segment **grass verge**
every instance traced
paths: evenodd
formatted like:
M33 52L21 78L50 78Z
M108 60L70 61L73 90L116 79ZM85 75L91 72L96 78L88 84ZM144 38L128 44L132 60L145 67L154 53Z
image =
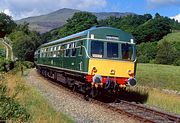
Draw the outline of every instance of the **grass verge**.
M171 93L167 93L162 91L159 89L146 87L140 86L135 86L137 87L133 87L127 88L128 92L130 92L131 95L126 96L127 99L131 98L132 94L133 94L134 99L133 97L130 101L138 102L149 105L150 106L157 107L157 109L163 110L169 112L177 114L180 114L180 95ZM134 96L135 95L137 96Z
M155 64L146 64L138 63L137 68L136 78L137 78L138 85L152 87L152 88L167 89L173 90L180 91L180 66L163 65Z
M149 105L150 106L156 107L158 109L173 113L178 114L180 114L180 95L177 94L167 93L164 92L159 89L146 87L140 86L135 86L137 87L131 87L126 89L128 90L127 92L131 95L127 95L125 100L129 100L129 98L131 98L130 101L138 102Z
M180 95L164 93L161 91L157 89L150 89L149 92L149 97L147 101L147 104L152 106L159 107L162 109L164 109L166 111L175 113L180 115Z
M10 91L13 95L13 93L18 91L19 93L17 97L16 98L21 104L25 106L27 110L30 114L30 118L31 117L29 122L38 123L69 123L73 122L71 119L62 113L58 112L55 111L41 95L37 90L30 86L26 84L19 74L11 74L9 73L5 75L5 78L7 82L8 87L10 88Z
M178 114L180 114L180 95L175 93L171 93L170 89L171 90L175 90L172 92L179 92L180 90L180 66L165 65L155 64L146 64L138 63L136 77L137 77L138 89L132 89L135 91L137 90L138 92L143 94L144 92L144 87L146 87L146 94L148 91L148 97L146 103L147 105L158 107L166 111L172 112ZM167 93L163 91L161 91L165 89L169 90L170 93ZM139 91L140 88L142 88L142 91Z

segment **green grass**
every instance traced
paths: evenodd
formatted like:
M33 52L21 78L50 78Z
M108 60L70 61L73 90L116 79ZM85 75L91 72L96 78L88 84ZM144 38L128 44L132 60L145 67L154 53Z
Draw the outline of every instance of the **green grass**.
M149 87L137 86L135 87L133 87L127 88L128 92L130 92L130 96L129 94L126 98L128 97L129 98L127 99L132 98L133 101L137 102L137 101L144 104L155 107L161 110L178 114L180 114L180 95L175 94L171 93L166 93L162 91L159 89Z
M0 38L0 48L1 52L4 51L5 55L4 53L5 56L1 57L0 59L4 59L6 56L6 48L5 45L4 46L2 42ZM8 48L9 53L8 54L10 60L11 52L11 51L9 47Z
M5 51L5 47L2 42L0 38L0 49L4 49Z
M137 77L137 84L138 86L134 88L134 92L135 91L142 94L141 95L148 92L148 97L145 103L151 106L159 107L160 108L166 111L173 112L179 114L180 114L180 95L172 93L166 93L161 89L165 89L177 91L179 92L180 90L180 66L165 65L155 64L146 64L138 63L137 68L136 79ZM143 88L145 87L146 89Z
M165 40L170 43L171 43L172 46L179 52L180 52L180 32L175 32L168 34L168 35L163 37L163 39L162 39L158 42L163 42L161 41ZM177 55L177 57L178 57L178 56Z
M163 65L157 64L146 64L138 63L137 67L137 71L136 76L138 85L151 87L156 88L163 89L167 89L180 91L180 66Z
M60 112L55 111L55 109L50 105L49 104L36 89L31 86L26 84L25 80L19 75L21 74L12 74L8 73L6 76L6 78L7 84L10 89L10 92L13 94L15 90L13 89L19 87L20 91L20 92L18 95L17 99L20 103L21 104L26 107L26 109L30 115L30 121L28 122L37 123L71 123L74 121L64 114Z
M155 106L160 108L166 111L171 112L178 114L180 114L180 96L178 95L172 94L168 94L161 91L157 89L150 89L149 92L149 96L147 102L148 105Z
M171 33L166 36L164 36L162 40L164 40L164 39L170 42L180 42L180 32L175 32Z
M61 122L65 123L69 123L74 122L71 119L62 113L59 113L54 110L47 102L39 93L40 92L36 92L38 91L30 87L27 88L29 92L26 93L24 97L23 102L24 102L26 107L30 113L32 117L31 122L35 122L38 123L40 122L47 123L45 122L49 123L51 122L56 123ZM31 95L28 94L31 93Z

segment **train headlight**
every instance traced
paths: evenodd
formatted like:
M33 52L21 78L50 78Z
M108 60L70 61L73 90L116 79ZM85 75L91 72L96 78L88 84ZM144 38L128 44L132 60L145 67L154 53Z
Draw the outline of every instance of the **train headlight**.
M115 70L112 69L110 72L111 75L115 75Z
M136 79L134 78L129 78L128 81L128 85L133 86L137 85L136 84Z
M93 82L96 83L101 83L102 81L102 77L100 75L97 75L93 76Z
M132 77L134 77L134 71L132 70L128 70L128 75Z
M92 67L94 68L92 69L95 74L97 72L97 68L96 67Z

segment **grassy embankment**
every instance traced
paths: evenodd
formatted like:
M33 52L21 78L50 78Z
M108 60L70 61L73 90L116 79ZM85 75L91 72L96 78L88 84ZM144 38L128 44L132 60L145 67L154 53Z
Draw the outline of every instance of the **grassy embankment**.
M138 84L139 84L143 86L154 87L152 88L166 89L180 91L180 66L163 65L155 64L138 64L137 67L137 76Z
M2 54L3 50L4 52L5 54L5 48L3 44L1 42L1 38L0 40L0 55L3 55ZM2 56L0 56L1 58Z
M169 42L175 43L176 42L180 42L179 38L180 40L180 31L175 31L171 33L170 33L166 36L164 36L162 40L165 40Z
M163 65L153 64L138 64L137 69L137 77L138 85L137 87L139 92L139 88L142 88L142 92L140 93L147 92L148 92L148 98L146 103L149 105L156 106L168 111L180 114L180 95L173 93L172 90L175 92L180 92L180 66ZM166 89L168 93L167 93L163 90ZM146 89L143 88L145 87Z
M45 123L54 123L61 122L66 123L73 122L70 118L63 114L59 112L56 112L48 103L40 94L39 92L32 87L26 84L24 80L23 80L19 74L16 75L8 73L5 76L7 83L8 87L10 88L10 92L13 93L15 92L15 89L19 88L20 92L18 96L17 95L17 99L20 103L21 104L25 106L27 110L30 114L30 118L31 117L29 122L38 123L42 122Z

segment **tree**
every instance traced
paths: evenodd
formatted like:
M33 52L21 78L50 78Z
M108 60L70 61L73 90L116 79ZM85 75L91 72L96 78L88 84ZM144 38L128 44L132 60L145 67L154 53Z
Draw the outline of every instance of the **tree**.
M165 40L161 41L158 45L158 49L156 58L156 62L160 64L173 64L174 61L176 57L176 54L175 50L170 43Z
M60 37L65 37L65 36L73 34L87 29L93 26L98 24L97 19L97 17L91 13L87 12L78 12L74 14L72 18L67 20L67 24L63 25L65 26L59 30L59 33Z
M143 15L146 21L147 21L151 19L152 19L152 15L150 14L145 14Z
M27 25L19 25L16 30L17 31L12 32L9 36L9 37L12 41L13 45L12 49L13 48L14 55L20 60L34 61L34 53L37 48L41 43L40 36L37 32L31 31L29 30Z
M171 32L171 27L169 21L168 21L163 17L158 14L157 14L155 18L153 19L151 19L138 27L134 33L134 35L136 38L138 43L147 42L151 41L149 42L157 41L161 39L166 35Z
M9 16L4 13L0 13L0 38L2 38L7 34L11 33L14 28L15 28L16 24L15 23L10 16Z
M99 25L106 26L110 26L121 29L128 32L133 33L135 32L136 28L142 24L143 24L147 21L151 19L152 19L152 15L150 14L139 15L133 14L128 15L123 17L116 18L118 17L112 16L111 16L104 20L100 20L99 23Z
M148 63L153 60L155 59L157 52L157 42L150 42L144 43L144 42L138 45L137 46L137 52L138 62L144 63Z

